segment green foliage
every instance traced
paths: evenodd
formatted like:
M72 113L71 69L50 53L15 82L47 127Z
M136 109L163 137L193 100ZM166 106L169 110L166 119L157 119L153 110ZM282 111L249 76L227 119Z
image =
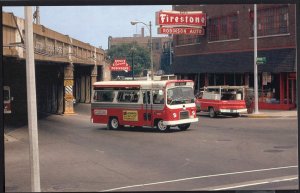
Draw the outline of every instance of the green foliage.
M134 75L135 77L143 75L142 74L143 70L151 68L150 67L150 50L146 48L140 46L135 42L133 43L126 43L118 45L110 46L112 47L108 50L107 55L109 59L111 64L112 64L115 59L126 59L127 63L132 67L132 62L133 60L134 68ZM126 76L131 77L132 75L132 71L128 72L121 71L119 72L112 72L112 75L114 79L118 76ZM133 55L133 59L132 61L132 57Z

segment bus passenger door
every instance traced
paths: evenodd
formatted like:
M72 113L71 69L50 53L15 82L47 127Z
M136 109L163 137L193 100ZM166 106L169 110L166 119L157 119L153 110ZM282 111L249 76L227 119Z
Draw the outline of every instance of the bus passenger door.
M151 124L153 116L152 117L151 101L150 103L151 99L151 90L144 90L142 91L143 99L143 111L142 109L143 116L144 126L152 126Z

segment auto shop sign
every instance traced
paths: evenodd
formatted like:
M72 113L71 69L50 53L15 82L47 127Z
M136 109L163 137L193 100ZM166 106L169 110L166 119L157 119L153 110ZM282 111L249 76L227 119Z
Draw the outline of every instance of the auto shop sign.
M156 12L156 25L164 26L168 25L169 26L194 26L202 27L200 26L206 26L206 14L202 13L202 11L187 12L171 11L158 11L160 12Z
M158 11L160 12L156 12L156 25L159 25L158 32L160 34L177 34L196 35L204 35L204 31L203 26L206 26L206 14L201 11L184 12L174 11Z
M180 28L182 27L174 28L165 27L162 27L158 28L158 34L181 34L198 35L204 35L204 29L202 28Z
M110 65L110 70L113 71L130 71L131 69L129 65L126 61L126 59L115 59L112 65L111 67Z

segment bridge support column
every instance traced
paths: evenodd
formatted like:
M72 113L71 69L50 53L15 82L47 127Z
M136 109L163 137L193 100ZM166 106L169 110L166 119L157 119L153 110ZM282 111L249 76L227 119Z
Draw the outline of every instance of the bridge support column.
M85 103L90 103L91 101L91 78L88 74L86 77L85 75L85 87L86 91L85 94Z
M71 63L66 66L65 65L64 72L65 76L64 77L64 114L72 114L76 113L74 111L73 100L74 98L73 93L74 77L73 72L74 74L74 67L72 63Z

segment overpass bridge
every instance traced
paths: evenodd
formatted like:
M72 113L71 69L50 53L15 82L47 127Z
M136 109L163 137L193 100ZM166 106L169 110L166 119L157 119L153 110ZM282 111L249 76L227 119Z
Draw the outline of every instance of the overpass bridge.
M38 113L70 114L74 113L74 101L82 103L89 103L91 98L91 86L95 81L110 80L110 74L108 64L105 59L105 52L101 49L50 29L42 25L33 24L34 51L36 74L37 102ZM2 29L3 33L3 79L4 85L10 86L11 94L14 98L12 105L12 113L8 119L14 119L14 120L27 118L26 70L26 67L24 37L25 32L24 27L24 19L16 17L13 13L3 13Z

